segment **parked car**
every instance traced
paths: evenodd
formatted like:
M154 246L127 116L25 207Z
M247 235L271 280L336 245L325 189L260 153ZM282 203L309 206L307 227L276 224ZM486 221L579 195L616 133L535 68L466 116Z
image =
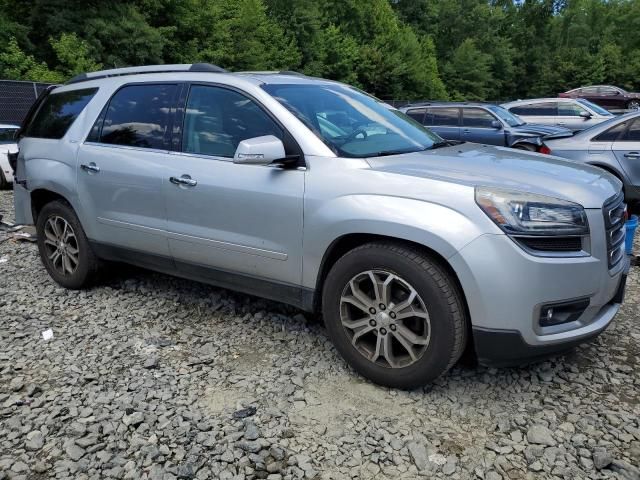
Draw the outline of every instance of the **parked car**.
M474 144L453 145L398 112L344 84L290 73L230 73L207 63L126 68L81 75L43 95L21 129L16 173L15 202L17 223L36 223L40 258L51 277L63 287L78 289L94 282L101 260L116 260L289 303L299 308L322 313L330 337L350 366L377 383L394 387L412 387L432 381L453 366L471 342L481 363L499 365L529 361L594 338L607 327L621 306L628 263L624 250L624 207L619 180L601 169L527 152Z
M19 127L19 126L7 124L0 124L0 189L7 189L13 182L13 171L10 165L8 155L11 153L17 152L17 145L14 137Z
M557 95L564 98L583 98L603 107L610 110L615 109L622 110L626 109L631 110L636 110L640 109L640 93L636 93L628 92L618 87L607 85L600 85L596 86L590 86L577 88Z
M552 135L571 135L571 131L566 128L526 123L500 106L482 103L454 102L444 102L442 103L424 103L409 105L400 109L412 118L445 139L453 141L463 141L517 148L536 152L541 144L540 138Z
M615 117L577 134L574 137L544 141L551 155L566 158L597 166L606 170L614 175L623 183L625 195L628 202L640 202L640 112L632 112L625 115Z
M520 100L502 104L501 106L527 123L558 126L567 128L575 132L580 131L607 120L614 115L603 108L584 99L560 98L541 98L537 99Z

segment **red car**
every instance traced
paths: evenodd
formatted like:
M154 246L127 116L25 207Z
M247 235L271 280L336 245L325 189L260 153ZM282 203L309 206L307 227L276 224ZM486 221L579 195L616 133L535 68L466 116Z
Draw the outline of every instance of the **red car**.
M615 86L599 85L601 86L589 86L577 88L560 94L557 96L568 98L584 98L607 109L619 109L636 110L640 109L640 93L632 93Z

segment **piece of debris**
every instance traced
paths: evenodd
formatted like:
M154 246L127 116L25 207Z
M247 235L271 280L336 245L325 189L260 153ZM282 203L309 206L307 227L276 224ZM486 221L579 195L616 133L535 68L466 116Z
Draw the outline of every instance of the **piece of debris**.
M143 368L148 369L154 369L158 367L159 365L159 361L158 357L154 356L149 356L144 363Z
M23 231L13 232L12 236L15 240L19 241L23 241L36 242L37 240L35 234L32 234L28 232Z
M4 255L0 257L0 264L7 263L9 259L9 257L8 255Z
M238 419L240 419L248 417L255 415L257 411L256 407L252 406L251 406L244 408L233 413L233 418Z
M42 338L46 341L50 340L54 337L53 332L51 328L48 329L42 332Z

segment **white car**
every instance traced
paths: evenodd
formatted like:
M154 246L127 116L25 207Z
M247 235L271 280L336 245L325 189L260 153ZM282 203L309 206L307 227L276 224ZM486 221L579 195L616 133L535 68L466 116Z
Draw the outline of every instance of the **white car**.
M13 172L8 159L8 154L17 152L18 148L14 136L19 128L17 125L5 124L0 124L0 189L7 189L13 182Z

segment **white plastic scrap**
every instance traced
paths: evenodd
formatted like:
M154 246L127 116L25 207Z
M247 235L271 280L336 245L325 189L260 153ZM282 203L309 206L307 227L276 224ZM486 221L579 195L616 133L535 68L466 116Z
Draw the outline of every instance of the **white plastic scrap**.
M42 336L45 341L51 340L54 337L53 332L51 328L48 329L42 332Z

